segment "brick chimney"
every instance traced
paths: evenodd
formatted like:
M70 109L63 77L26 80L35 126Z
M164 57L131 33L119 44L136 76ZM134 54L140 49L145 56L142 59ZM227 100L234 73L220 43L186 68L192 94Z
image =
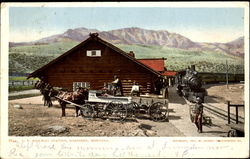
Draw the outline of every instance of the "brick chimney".
M127 54L130 55L128 56L135 57L135 55L133 51L131 51Z

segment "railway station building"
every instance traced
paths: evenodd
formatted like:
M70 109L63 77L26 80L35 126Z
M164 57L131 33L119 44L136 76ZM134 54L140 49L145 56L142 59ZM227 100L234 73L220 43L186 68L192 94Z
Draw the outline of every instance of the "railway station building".
M97 33L92 33L89 38L79 44L34 72L28 75L28 78L37 77L54 87L59 87L72 91L77 84L95 90L103 88L104 84L114 81L114 76L118 76L121 81L123 91L125 95L130 93L132 86L134 82L138 83L142 94L147 94L155 93L155 91L161 87L165 87L163 82L169 82L164 79L164 73L166 73L166 69L164 66L164 58L158 59L136 59L133 52L128 53L100 38Z

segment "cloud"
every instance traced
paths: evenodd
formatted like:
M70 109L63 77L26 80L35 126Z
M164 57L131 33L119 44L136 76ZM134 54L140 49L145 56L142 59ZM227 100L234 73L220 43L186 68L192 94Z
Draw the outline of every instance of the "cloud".
M44 31L42 31L32 30L25 29L21 31L20 30L16 31L10 31L9 37L9 41L12 42L28 42L41 39L42 38L57 34L61 34L62 32L58 30Z
M183 30L176 33L178 33L184 36L185 36L191 40L195 42L213 42L225 43L236 39L244 35L243 30L241 29L224 29L208 30L190 29L185 29L187 30Z

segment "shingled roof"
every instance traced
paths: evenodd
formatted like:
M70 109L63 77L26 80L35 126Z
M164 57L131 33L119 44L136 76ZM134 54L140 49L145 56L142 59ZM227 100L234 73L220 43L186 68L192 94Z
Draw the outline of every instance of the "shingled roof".
M35 77L39 77L39 73L43 72L44 71L53 64L54 64L64 57L69 55L70 54L74 53L74 51L80 48L86 44L88 42L92 40L98 41L99 42L114 50L119 53L123 56L136 63L142 67L148 70L154 74L156 74L158 76L162 76L159 72L144 64L133 57L131 56L129 56L129 54L115 46L108 42L104 40L99 37L98 38L98 33L90 33L90 37L76 46L66 52L60 56L53 60L47 64L38 69L30 74L29 74L27 78Z
M153 69L156 71L161 72L165 71L165 67L164 62L165 58L155 58L151 59L137 59L137 60Z

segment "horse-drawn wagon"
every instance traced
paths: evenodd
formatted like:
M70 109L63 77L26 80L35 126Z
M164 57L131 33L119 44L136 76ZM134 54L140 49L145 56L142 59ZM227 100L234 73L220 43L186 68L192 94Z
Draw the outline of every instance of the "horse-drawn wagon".
M100 90L89 90L88 93L88 97L86 101L85 99L85 104L81 105L61 99L58 96L57 98L73 105L80 108L80 113L83 117L90 118L100 118L109 119L124 120L128 117L138 117L138 115L143 114L144 114L151 118L152 120L157 121L166 121L168 117L168 103L167 99L161 99L142 97L131 97L115 96L107 94L104 92Z

